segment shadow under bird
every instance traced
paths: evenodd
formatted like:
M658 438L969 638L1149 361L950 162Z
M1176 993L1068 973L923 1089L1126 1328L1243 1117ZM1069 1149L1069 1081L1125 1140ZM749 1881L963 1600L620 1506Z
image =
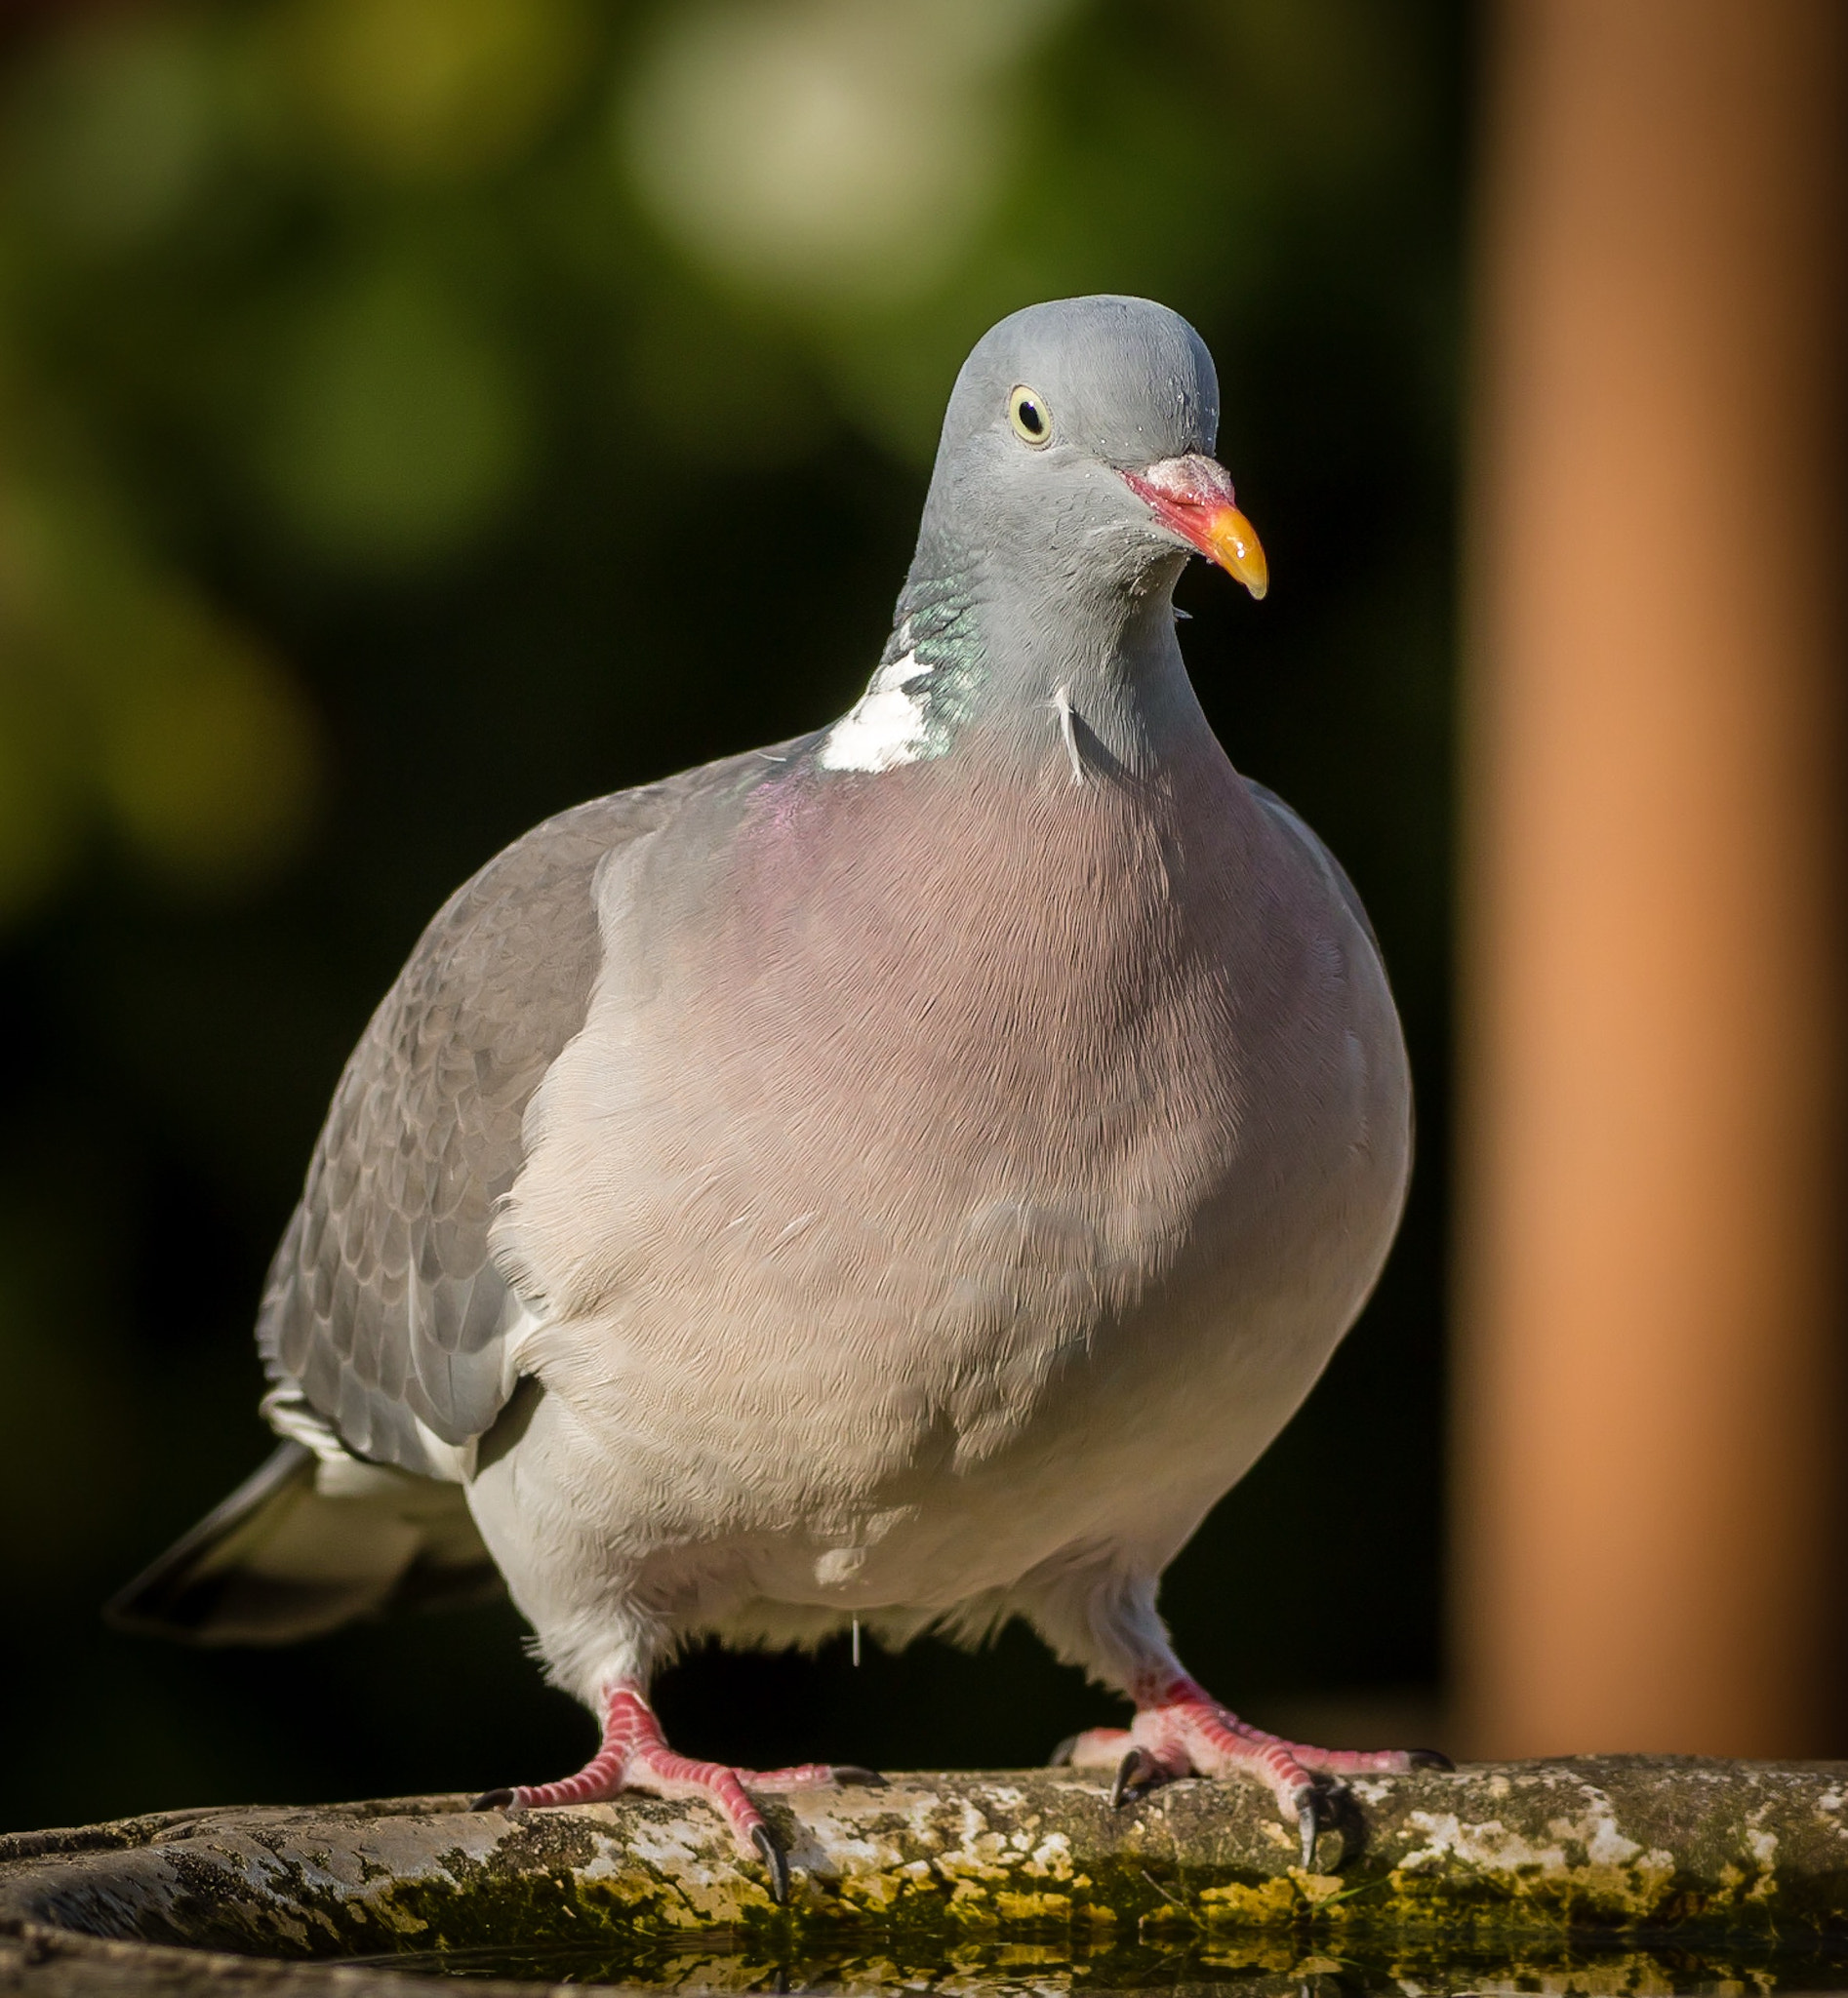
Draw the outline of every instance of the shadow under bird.
M258 1474L114 1602L118 1622L208 1643L283 1643L399 1602L475 1593L499 1569L552 1678L598 1715L602 1746L575 1777L488 1793L480 1809L532 1809L641 1790L712 1802L784 1897L787 1864L751 1792L876 1778L825 1764L753 1774L676 1753L648 1704L651 1673L688 1640L811 1645L855 1622L897 1646L929 1627L973 1640L1013 1615L1136 1707L1131 1727L1080 1735L1060 1757L1114 1771L1118 1801L1179 1776L1247 1773L1269 1788L1311 1859L1319 1811L1344 1776L1443 1761L1429 1751L1332 1752L1281 1740L1239 1720L1185 1673L1155 1608L1160 1573L1299 1406L1373 1287L1398 1221L1409 1169L1411 1099L1403 1038L1373 933L1343 870L1294 812L1234 770L1204 718L1179 652L1171 591L1193 551L1264 594L1265 560L1214 451L1218 380L1198 335L1155 302L1099 296L1021 310L983 338L958 376L894 630L865 695L830 728L567 810L496 857L435 915L347 1063L267 1283L257 1329L281 1448Z

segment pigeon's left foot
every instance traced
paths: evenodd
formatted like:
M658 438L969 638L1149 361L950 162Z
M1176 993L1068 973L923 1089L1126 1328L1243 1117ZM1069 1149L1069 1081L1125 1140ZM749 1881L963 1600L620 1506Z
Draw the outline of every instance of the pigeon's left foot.
M603 1742L597 1754L576 1775L554 1782L488 1791L476 1799L472 1808L515 1811L611 1800L627 1790L640 1790L666 1798L702 1798L719 1808L745 1857L764 1861L775 1900L787 1901L788 1862L774 1834L745 1788L787 1789L845 1782L878 1784L884 1780L871 1771L844 1765L811 1764L765 1772L745 1771L683 1756L668 1747L657 1717L638 1687L619 1684L605 1695Z
M1237 1771L1254 1777L1274 1795L1285 1821L1299 1827L1304 1868L1312 1867L1316 1833L1327 1820L1324 1799L1344 1778L1366 1774L1401 1774L1417 1768L1451 1768L1450 1760L1436 1750L1335 1751L1289 1741L1248 1725L1183 1674L1148 1689L1129 1729L1095 1729L1073 1738L1055 1752L1054 1761L1115 1770L1111 1803L1130 1801L1170 1780L1186 1776L1216 1777Z

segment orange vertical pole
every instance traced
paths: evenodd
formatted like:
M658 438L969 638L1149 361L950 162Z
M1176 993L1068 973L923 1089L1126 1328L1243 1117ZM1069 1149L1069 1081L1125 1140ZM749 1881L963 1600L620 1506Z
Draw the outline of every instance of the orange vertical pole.
M1833 1555L1837 1243L1848 1236L1837 1169L1842 1040L1839 846L1848 800L1839 742L1839 209L1846 8L1814 0L1504 0L1494 13L1479 278L1466 775L1463 1191L1459 1238L1455 1646L1464 1745L1477 1755L1636 1749L1789 1756L1836 1746L1827 1667Z

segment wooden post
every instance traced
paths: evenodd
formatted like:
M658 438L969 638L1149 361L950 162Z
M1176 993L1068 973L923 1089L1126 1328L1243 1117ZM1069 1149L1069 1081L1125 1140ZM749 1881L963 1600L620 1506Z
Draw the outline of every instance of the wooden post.
M1502 0L1490 62L1479 293L1466 772L1463 1132L1455 1544L1460 1738L1472 1754L1643 1749L1769 1756L1838 1748L1828 1670L1834 1566L1838 1243L1848 1236L1836 1165L1844 1019L1837 960L1845 786L1835 701L1840 675L1840 169L1846 8L1824 0Z

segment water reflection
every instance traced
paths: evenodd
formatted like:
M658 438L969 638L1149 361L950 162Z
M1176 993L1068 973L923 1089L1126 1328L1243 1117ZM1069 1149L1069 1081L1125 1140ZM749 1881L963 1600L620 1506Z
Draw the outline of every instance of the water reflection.
M772 1955L757 1941L681 1949L524 1943L395 1953L388 1960L394 1970L463 1978L614 1985L679 1994L824 1993L830 1998L867 1998L897 1992L943 1994L943 1998L1079 1998L1079 1994L1146 1990L1171 1998L1333 1998L1346 1993L1389 1993L1394 1998L1491 1998L1491 1994L1543 1994L1550 1998L1669 1998L1669 1994L1707 1994L1707 1998L1848 1990L1848 1939L1732 1937L1699 1944L1666 1937L1601 1948L1587 1940L1542 1936L1489 1946L1394 1940L1274 1937L1074 1949L1070 1941L988 1943L934 1952L882 1940L864 1949Z

